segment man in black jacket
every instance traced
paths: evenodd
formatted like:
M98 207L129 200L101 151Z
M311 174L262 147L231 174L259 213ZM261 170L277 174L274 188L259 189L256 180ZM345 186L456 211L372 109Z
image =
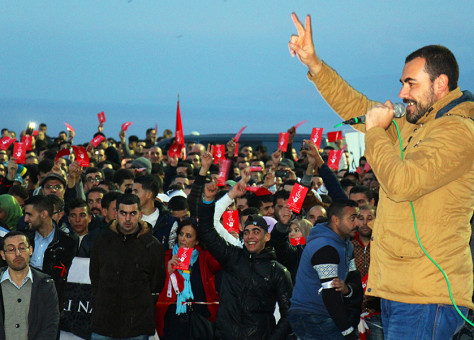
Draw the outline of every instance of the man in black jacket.
M99 235L92 246L89 271L94 298L94 303L92 315L92 339L103 339L103 336L114 338L129 338L146 339L155 333L155 304L158 293L162 291L166 273L164 265L164 253L162 245L151 235L151 229L148 224L140 220L142 215L139 198L132 194L124 194L116 200L117 220L111 223L110 228Z
M277 262L273 248L265 246L270 239L267 222L260 215L252 215L248 217L244 231L244 249L230 245L218 234L213 226L214 206L202 204L199 208L199 235L201 239L208 247L212 255L220 262L224 269L220 294L220 304L216 324L216 338L221 339L256 339L260 340L269 339L286 339L291 330L287 317L292 291L292 283L290 275L287 269ZM242 180L228 193L232 199L245 193L246 181ZM273 314L277 301L279 306L281 318L276 326Z
M52 277L55 282L59 303L60 312L63 307L67 277L70 266L77 250L77 243L75 239L58 228L52 219L53 211L53 205L47 196L38 195L30 198L25 202L25 222L28 223L29 229L27 235L29 242L33 248L33 253L31 259L31 266L38 269Z
M49 276L30 267L29 263L33 250L26 236L22 232L14 231L7 234L4 239L1 255L6 262L8 266L0 269L1 286L0 293L0 340L9 339L25 339L46 340L55 339L58 331L59 321L59 314L57 294L54 286L54 282Z

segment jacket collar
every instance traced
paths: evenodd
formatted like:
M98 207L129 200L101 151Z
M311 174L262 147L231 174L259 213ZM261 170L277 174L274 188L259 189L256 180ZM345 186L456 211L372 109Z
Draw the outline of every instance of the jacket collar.
M138 238L145 234L150 232L151 230L148 223L145 222L140 220L138 223L138 228L136 232L130 235L125 235L120 231L120 227L118 225L117 220L115 220L111 222L109 227L111 231L112 231L117 234L126 238L134 237Z
M417 121L416 125L424 124L435 119L437 112L447 105L452 101L462 96L462 92L458 86L457 88L450 92L444 97L434 103L432 107L429 108L426 114Z

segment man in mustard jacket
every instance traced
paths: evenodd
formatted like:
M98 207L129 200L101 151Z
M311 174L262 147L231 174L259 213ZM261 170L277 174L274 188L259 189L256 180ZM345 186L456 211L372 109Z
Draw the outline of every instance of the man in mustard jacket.
M407 105L405 117L395 119L400 129L403 159L395 125L392 121L394 114L393 105L389 100L383 104L371 101L348 85L336 72L318 58L313 43L309 15L304 27L293 12L292 17L298 32L289 42L290 53L308 67L308 76L331 107L345 120L366 114L366 124L355 127L365 133L366 156L380 184L380 199L371 244L371 258L367 294L382 298L382 316L385 339L420 339L429 334L432 339L450 339L462 326L464 321L453 307L446 282L441 272L429 259L418 244L410 202L413 204L419 238L426 251L448 275L454 301L465 316L472 307L473 283L473 267L469 243L471 233L470 220L473 214L474 200L474 97L467 91L461 92L457 85L459 71L455 56L444 46L426 46L407 56L401 78L402 88L399 95Z

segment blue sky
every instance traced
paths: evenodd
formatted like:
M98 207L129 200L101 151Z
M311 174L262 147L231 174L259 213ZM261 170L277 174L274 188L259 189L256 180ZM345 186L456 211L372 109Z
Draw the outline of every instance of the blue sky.
M29 120L47 122L50 135L57 135L65 120L76 128L79 142L89 140L97 125L97 112L105 111L107 118L105 133L116 138L121 123L133 120L129 132L143 137L145 129L158 123L160 133L165 127L174 130L177 93L179 93L184 132L198 131L202 133L235 132L243 125L248 125L247 132L280 132L304 119L309 120L297 132L310 133L312 127L324 127L327 132L340 121L319 96L305 75L306 71L299 61L290 57L287 46L290 35L296 32L289 14L294 10L302 19L306 13L312 14L313 34L318 54L355 87L376 100L397 100L400 76L405 56L417 48L429 44L443 44L454 52L460 65L460 87L474 91L473 1L249 1L245 0L209 1L108 0L54 1L15 1L5 0L1 2L0 39L0 106L1 126L20 131Z

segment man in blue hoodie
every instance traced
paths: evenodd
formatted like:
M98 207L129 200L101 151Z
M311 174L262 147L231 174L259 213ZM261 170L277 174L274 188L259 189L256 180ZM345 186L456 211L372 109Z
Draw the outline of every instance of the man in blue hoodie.
M355 236L357 229L358 208L356 202L350 200L334 201L327 212L329 222L317 225L311 229L298 269L289 314L289 319L293 330L300 339L359 339L355 328L359 320L363 293L362 291L360 275L355 265L353 254L353 248L350 238Z

